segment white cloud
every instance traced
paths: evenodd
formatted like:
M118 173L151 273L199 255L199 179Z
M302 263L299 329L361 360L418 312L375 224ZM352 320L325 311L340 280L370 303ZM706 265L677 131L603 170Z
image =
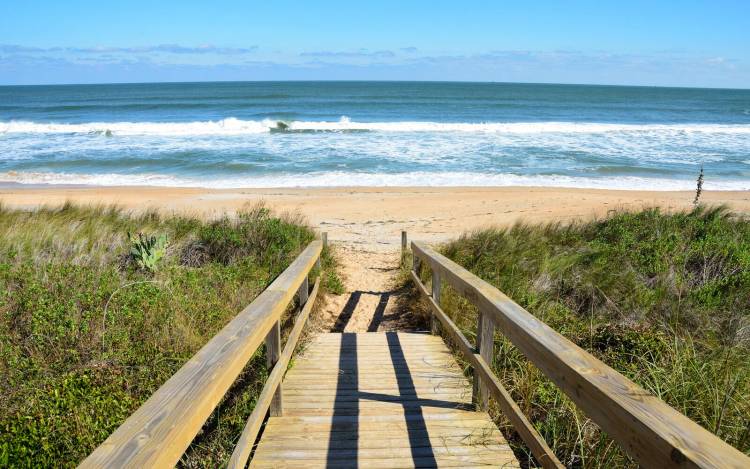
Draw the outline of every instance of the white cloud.
M210 45L187 46L175 44L161 44L150 46L114 47L55 47L43 48L18 45L0 45L0 83L36 83L42 77L54 82L134 81L295 79L452 80L622 84L678 86L750 87L750 68L747 63L725 56L703 56L682 51L660 51L650 54L601 51L500 49L468 54L425 51L410 47L388 50L354 49L344 50L284 51L264 50L255 46L233 47Z

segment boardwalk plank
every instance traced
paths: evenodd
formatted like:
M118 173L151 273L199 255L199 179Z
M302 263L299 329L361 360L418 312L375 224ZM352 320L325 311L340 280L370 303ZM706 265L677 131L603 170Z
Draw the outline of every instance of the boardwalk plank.
M399 468L422 467L518 467L518 462L504 438L486 412L477 412L471 403L471 386L445 344L437 337L422 333L363 333L359 334L322 334L309 343L287 374L283 387L284 416L269 418L251 462L251 467L328 468L378 467Z

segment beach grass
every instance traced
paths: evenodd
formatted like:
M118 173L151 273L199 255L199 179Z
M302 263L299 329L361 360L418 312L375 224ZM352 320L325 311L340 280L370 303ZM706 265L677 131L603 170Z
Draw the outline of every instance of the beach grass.
M507 229L487 229L466 234L442 247L443 254L492 284L551 327L741 451L750 454L750 250L750 222L722 208L698 207L689 212L665 213L656 208L635 212L616 212L596 221L537 225L519 224ZM493 369L563 463L569 467L634 467L638 466L500 333L496 333ZM476 337L477 309L448 287L441 298L445 310L471 341ZM534 464L518 436L496 407L491 411L525 464Z
M0 207L0 374L0 467L75 467L188 359L271 282L315 236L301 217L275 215L262 206L249 206L234 216L207 221L192 217L149 212L131 215L116 207L85 207L68 204L62 207L23 211ZM264 350L260 348L179 463L186 467L217 467L227 460L266 377ZM166 252L152 270L139 266L132 256L128 233L166 237ZM324 253L325 284L337 284L331 257Z

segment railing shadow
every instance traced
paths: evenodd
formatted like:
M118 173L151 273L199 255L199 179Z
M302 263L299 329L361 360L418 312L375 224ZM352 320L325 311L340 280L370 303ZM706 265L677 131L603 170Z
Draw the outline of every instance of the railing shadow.
M406 419L407 432L409 437L412 458L416 466L424 465L422 466L434 467L437 465L430 441L421 405L430 405L434 406L436 403L429 403L417 398L418 405L413 411L416 417L411 419ZM399 395L413 394L417 397L416 388L398 337L397 333L393 332L387 332L386 336L392 363L399 361L403 361L404 365L404 373L397 373L397 382L399 390ZM424 450L416 451L420 445L418 443L420 435L427 435L426 446L421 446ZM404 403L404 414L410 413ZM421 460L417 465L417 458Z
M360 386L357 350L357 335L353 333L342 333L339 361L339 372L327 453L327 467L357 467L359 462L360 416L360 400L390 402L396 404L401 400L411 455L415 466L424 467L436 467L437 463L422 407L452 408L474 409L471 405L458 402L419 398L400 340L396 332L385 332L391 361L394 366L398 395L361 391ZM406 396L414 396L409 400L402 400Z
M362 295L372 295L379 296L379 300L374 312L373 317L368 327L367 332L376 332L383 321L388 302L393 292L389 291L380 292L359 290L351 293L349 298L344 306L333 327L331 332L343 332L350 321L360 301Z
M351 443L352 451L347 454L346 465L350 467L358 467L359 415L359 406L358 397L353 402L347 398L358 393L357 339L357 335L353 333L342 333L341 338L341 343L339 361L339 372L332 416L332 420L327 453L327 467L341 467L340 450L336 446L342 436ZM353 349L351 358L345 349ZM344 371L351 371L345 374Z

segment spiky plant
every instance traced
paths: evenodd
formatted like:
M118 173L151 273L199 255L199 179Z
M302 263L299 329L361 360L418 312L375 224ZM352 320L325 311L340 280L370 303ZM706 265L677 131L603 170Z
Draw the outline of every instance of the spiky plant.
M128 238L131 246L130 253L131 258L135 261L139 268L151 272L155 272L158 261L166 255L167 243L167 237L163 234L159 236L148 236L140 232L136 238L128 231Z

